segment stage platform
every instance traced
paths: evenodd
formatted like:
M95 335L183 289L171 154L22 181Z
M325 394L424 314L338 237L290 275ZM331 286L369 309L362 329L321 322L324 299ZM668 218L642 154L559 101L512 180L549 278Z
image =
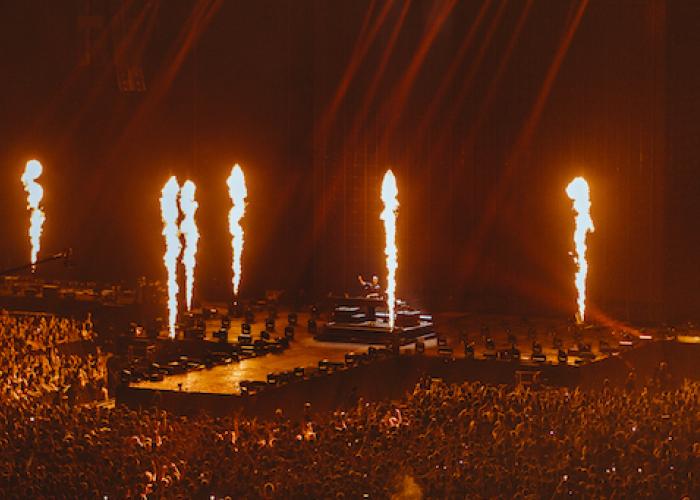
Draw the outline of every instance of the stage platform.
M388 313L385 301L377 298L341 296L343 297L329 297L327 301L330 318L320 330L315 339L323 341L374 344L382 344L387 346L412 344L417 340L435 337L433 319L431 315L412 308L405 304L397 306L395 326L391 328L388 321Z
M386 356L350 367L344 366L327 372L315 371L297 380L244 395L224 392L192 392L154 388L120 386L117 390L117 402L134 408L155 406L182 415L194 415L204 412L213 416L244 415L250 418L273 418L279 408L289 418L300 419L312 412L327 412L356 406L361 398L367 401L396 400L412 390L419 381L428 375L452 383L475 381L493 385L527 383L573 389L578 387L599 389L604 386L624 387L631 369L636 371L639 385L654 376L661 362L668 363L672 385L681 384L685 378L698 379L697 360L700 355L700 344L656 339L616 355L578 366L570 364L518 362L480 358L444 357L432 353L420 354L407 353L397 356ZM203 375L202 382L210 378Z
M620 348L619 343L623 338L621 331L611 328L585 328L574 333L570 324L560 320L536 319L525 322L520 318L501 316L486 316L454 312L441 314L434 318L438 337L425 338L425 356L465 358L464 339L472 346L475 358L482 360L496 359L500 353L509 348L513 339L521 353L521 363L524 367L531 366L560 365L557 359L558 348L554 345L557 337L562 342L562 346L573 354L567 359L567 364L575 366L580 359L575 356L576 341L591 344L592 357L588 362L596 362L649 341L663 339L663 333L656 331L647 333L651 339L642 342L636 337L627 345ZM161 381L147 381L132 383L131 387L155 390L223 394L239 394L241 381L265 381L270 373L290 371L301 367L310 372L318 368L319 361L326 360L342 364L347 353L366 353L373 343L327 342L307 331L308 314L300 312L295 335L288 349L278 354L271 354L205 369L167 376ZM212 336L220 327L220 320L208 320L204 342L214 351L222 345ZM530 362L533 338L541 344L544 363ZM232 319L229 338L232 342L240 330L241 319ZM253 336L257 338L264 327L264 322L259 321L253 325ZM415 344L409 343L400 349L406 352L413 352ZM492 349L485 344L484 334L493 339ZM319 322L319 333L327 327L321 318ZM286 319L278 321L278 329L283 330ZM610 351L600 351L603 345L609 346ZM280 318L286 318L286 313L280 312Z
M162 381L154 382L147 381L130 384L134 387L174 391L199 392L221 394L240 394L241 390L240 381L265 381L269 373L285 372L300 367L310 370L318 366L319 361L327 360L333 363L343 363L346 353L354 352L358 353L366 352L371 345L318 341L303 327L298 327L289 348L279 354L271 354L242 360L230 364L215 366L211 368L167 376ZM219 342L213 340L211 335L215 329L208 324L207 337L212 349L218 349ZM254 325L254 336L262 329L262 325ZM232 330L241 327L237 324L232 326ZM307 315L301 315L307 319Z
M416 326L396 327L392 330L385 321L364 321L356 323L347 323L329 322L324 325L316 339L322 341L359 343L374 345L378 344L391 345L397 335L400 339L399 344L404 345L410 344L421 338L425 340L435 337L433 322L421 321Z

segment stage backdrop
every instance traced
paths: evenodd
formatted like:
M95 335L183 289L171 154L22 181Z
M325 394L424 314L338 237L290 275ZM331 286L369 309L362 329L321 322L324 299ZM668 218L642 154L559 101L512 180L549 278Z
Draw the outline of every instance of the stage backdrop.
M425 2L273 0L255 1L69 1L56 5L30 0L4 6L0 41L3 82L0 88L0 229L4 237L0 263L8 266L28 258L25 201L19 178L25 162L34 156L44 162L47 218L41 251L50 252L72 245L76 256L73 268L46 268L46 276L133 281L139 275L164 278L158 192L170 174L197 182L202 236L197 271L199 296L226 299L230 277L230 246L226 217L229 206L225 180L234 161L244 166L249 186L242 294L254 295L267 288L305 289L307 295L354 290L357 273L384 275L379 189L384 170L393 168L399 184L399 295L434 308L473 308L573 315L572 211L563 187L577 174L589 180L596 232L589 237L589 307L616 318L654 319L695 317L700 309L697 218L700 196L696 139L700 119L699 70L694 62L700 9L691 2L617 0Z

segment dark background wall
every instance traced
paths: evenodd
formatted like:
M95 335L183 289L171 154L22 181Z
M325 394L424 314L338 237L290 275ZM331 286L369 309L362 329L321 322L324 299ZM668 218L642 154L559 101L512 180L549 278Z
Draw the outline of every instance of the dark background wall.
M249 184L243 294L279 287L321 293L352 289L357 272L384 274L379 185L388 166L397 174L401 201L399 294L434 307L462 307L571 314L575 306L570 255L573 218L563 187L576 175L585 175L591 185L596 232L589 238L591 267L589 282L591 308L614 318L657 319L694 317L699 304L695 222L700 184L696 176L699 91L695 57L700 10L691 2L640 1L371 1L155 1L78 0L60 3L6 2L0 33L0 163L0 223L4 244L0 263L9 265L27 258L25 198L18 177L31 156L44 161L47 217L43 247L47 252L71 245L76 253L74 269L52 271L67 277L132 280L137 276L163 277L158 192L171 173L197 182L200 205L199 295L225 299L230 277L230 255L226 216L229 204L224 181L234 161L243 164ZM131 65L143 68L146 92L120 92L117 69Z
M697 257L700 246L700 234L694 228L694 222L700 212L698 204L700 199L700 70L692 61L700 45L700 32L697 28L700 22L700 5L693 2L670 2L669 9L667 62L668 72L667 97L667 121L668 153L665 167L667 171L667 231L665 259L668 307L676 315L692 314L696 319L700 308L700 295L697 290L700 283L700 262Z

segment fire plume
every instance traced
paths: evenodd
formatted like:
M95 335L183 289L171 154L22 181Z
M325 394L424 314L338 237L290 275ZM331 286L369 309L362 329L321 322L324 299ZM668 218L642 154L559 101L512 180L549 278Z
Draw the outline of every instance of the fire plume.
M31 246L31 254L32 272L34 272L38 253L40 249L40 239L42 231L42 227L45 220L45 215L40 205L44 192L42 186L36 182L36 179L42 175L43 168L40 162L36 160L30 160L26 165L25 170L21 177L21 180L27 193L27 207L30 212L30 224L28 232Z
M247 195L247 190L243 171L239 165L235 164L227 180L228 189L232 204L229 214L229 228L232 239L232 247L233 253L232 264L233 276L232 280L234 296L238 296L239 287L241 278L241 259L244 243L244 232L240 222L245 212L245 202Z
M575 276L575 283L578 295L577 300L578 307L577 320L580 324L585 320L586 294L586 281L588 270L588 263L586 257L586 252L587 248L586 241L587 233L594 231L594 226L590 214L591 203L590 198L590 193L588 184L583 177L577 177L569 183L566 189L566 194L573 202L573 210L575 214L575 228L573 238L575 246L575 250L574 261L578 267Z
M396 313L395 309L396 303L396 273L398 265L398 252L396 242L396 223L399 204L398 199L398 189L395 177L392 171L388 170L385 175L382 183L381 196L384 205L384 209L381 213L380 218L384 222L385 234L385 249L387 272L388 270L386 291L389 322L390 328L394 328Z
M183 215L183 219L180 225L180 232L184 237L185 246L182 255L182 261L185 267L186 279L186 297L187 309L191 310L194 284L194 273L196 262L197 245L200 236L195 218L195 214L199 205L195 198L196 185L192 181L186 180L180 190L180 208Z
M166 249L163 257L167 273L168 304L169 316L169 334L171 339L175 337L178 308L178 296L179 288L177 278L177 265L182 247L180 240L178 221L179 216L178 203L178 195L181 190L176 177L172 176L163 187L160 202L162 219L164 224L162 233L165 238Z

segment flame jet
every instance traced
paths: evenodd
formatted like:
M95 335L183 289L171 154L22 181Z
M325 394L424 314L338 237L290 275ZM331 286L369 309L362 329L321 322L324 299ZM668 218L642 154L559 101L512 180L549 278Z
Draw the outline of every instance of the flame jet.
M168 305L169 315L169 335L171 339L175 337L178 308L178 296L179 288L177 278L177 265L182 246L180 240L178 221L179 216L178 203L178 195L181 190L176 177L172 176L163 187L160 200L162 218L164 225L162 233L165 238L166 248L163 258L167 272Z
M396 242L396 223L399 204L398 199L398 189L395 176L391 170L387 170L383 179L381 191L381 197L385 209L381 212L380 219L384 221L385 235L385 250L387 270L387 303L390 329L394 329L396 314L395 310L396 300L396 273L398 266L398 252Z
M44 195L44 191L41 185L36 182L36 179L42 175L43 168L40 162L36 160L30 160L26 165L25 170L21 177L21 180L27 193L27 207L30 212L30 224L28 233L30 239L31 251L30 255L32 266L32 272L34 272L38 254L40 247L40 241L45 215L40 205Z
M196 261L197 244L200 236L195 218L195 214L199 205L195 198L196 185L191 181L187 179L180 190L180 208L183 215L183 219L180 225L180 232L184 237L185 244L182 256L182 261L184 265L186 274L186 297L187 309L190 310L192 302L194 283L194 272Z
M594 226L590 214L591 203L590 196L589 185L583 177L577 177L568 184L566 190L566 194L573 202L573 210L575 214L575 228L573 236L575 247L575 252L574 261L578 267L575 276L575 283L577 290L578 298L577 296L578 311L576 317L578 323L584 322L585 318L586 288L586 281L588 270L588 263L586 257L586 253L587 247L586 243L587 233L594 232Z
M233 276L232 280L234 297L238 296L239 288L241 277L241 259L244 243L244 231L240 224L243 215L244 217L247 192L243 171L239 165L235 164L227 180L228 189L232 204L229 214L229 228L232 239L232 247L233 253L232 264Z

